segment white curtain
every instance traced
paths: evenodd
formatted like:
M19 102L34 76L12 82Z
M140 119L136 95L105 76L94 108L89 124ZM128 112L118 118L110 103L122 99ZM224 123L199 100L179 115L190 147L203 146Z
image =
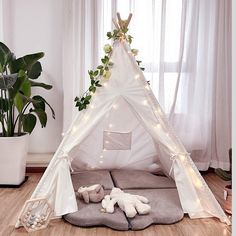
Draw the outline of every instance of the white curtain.
M199 169L205 170L209 167L219 167L229 169L228 153L231 143L231 34L231 0L145 0L116 0L101 0L95 1L89 0L71 1L65 1L65 28L63 49L64 93L64 130L66 130L76 112L73 101L74 97L80 95L88 86L87 70L92 69L98 65L102 52L102 48L106 41L106 32L112 29L111 19L118 10L125 19L131 11L133 15L130 26L130 34L135 37L131 47L140 49L138 59L142 60L145 68L145 76L150 82L154 92L169 118L178 135L183 142Z

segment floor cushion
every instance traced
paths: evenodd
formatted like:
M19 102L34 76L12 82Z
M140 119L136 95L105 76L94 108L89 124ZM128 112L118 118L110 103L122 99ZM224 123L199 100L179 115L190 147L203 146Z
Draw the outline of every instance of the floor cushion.
M135 218L129 219L129 221L132 230L138 230L143 229L152 224L171 224L175 223L179 221L183 218L184 214L181 206L178 194L177 189L143 189L141 190L124 190L128 193L140 195L145 197L149 200L151 208L151 212L146 215L136 215Z
M151 173L145 171L135 170L112 170L111 173L113 181L115 186L120 188L123 189L151 189L172 188L176 188L175 182L172 180L164 176L158 176Z
M89 186L95 184L99 184L103 185L104 189L112 189L114 186L111 176L109 171L105 170L95 170L93 171L86 171L74 173L71 175L72 181L75 191L77 191L79 187L84 186Z
M128 222L122 210L121 210L117 207L115 207L115 212L112 214L101 212L101 203L92 203L86 204L84 201L77 198L78 207L79 209L77 212L68 214L63 216L64 219L70 223L74 225L82 227L95 226L99 226L104 225L114 229L121 230L128 230L129 228ZM109 194L111 190L107 190L106 189L105 194Z

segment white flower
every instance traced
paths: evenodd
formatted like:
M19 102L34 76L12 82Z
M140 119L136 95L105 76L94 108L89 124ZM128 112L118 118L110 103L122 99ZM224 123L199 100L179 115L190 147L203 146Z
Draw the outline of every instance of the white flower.
M106 71L106 69L103 74L103 77L108 80L110 77L111 76L111 72L110 71Z
M105 53L110 53L112 50L112 46L110 44L106 44L106 46L105 44L103 48Z
M139 51L137 50L139 49L131 49L131 53L132 52L134 56L137 56Z

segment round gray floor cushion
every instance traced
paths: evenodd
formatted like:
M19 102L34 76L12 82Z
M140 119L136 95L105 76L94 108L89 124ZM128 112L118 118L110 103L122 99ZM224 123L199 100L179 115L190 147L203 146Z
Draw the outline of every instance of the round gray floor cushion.
M111 214L101 212L101 203L92 203L86 204L81 200L77 199L78 206L79 210L77 212L68 214L63 216L65 220L74 225L82 227L91 226L97 226L104 225L117 230L129 230L127 229L138 230L143 229L152 224L172 224L181 220L184 215L180 202L177 190L173 182L166 177L162 177L160 182L155 186L155 182L158 178L142 171L138 173L137 170L135 174L142 178L142 181L138 187L137 182L131 180L134 178L127 178L131 174L126 171L126 179L125 187L128 186L132 189L127 189L123 188L124 191L128 193L144 196L149 199L151 207L151 212L146 215L136 215L136 217L132 219L127 219L124 213L116 206L115 213ZM113 188L111 184L113 179L115 187L117 183L124 184L123 177L121 182L120 180L121 172L117 175L112 175L112 180L109 171L105 172L92 172L90 178L88 172L85 174L76 176L72 176L74 188L76 189L82 185L89 185L99 183L105 186ZM105 190L105 194L109 194L111 190ZM96 179L96 176L100 176L101 177ZM146 188L151 186L151 188Z

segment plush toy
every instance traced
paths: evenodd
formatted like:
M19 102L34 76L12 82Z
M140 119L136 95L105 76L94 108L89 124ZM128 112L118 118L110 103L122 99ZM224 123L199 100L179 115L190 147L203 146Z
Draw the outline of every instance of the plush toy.
M80 187L77 192L79 198L84 200L86 203L93 202L100 202L104 197L104 190L102 186L103 185L97 184L87 187L83 187L85 186Z
M151 208L147 203L148 203L148 199L142 196L129 194L130 193L124 193L121 189L117 188L113 188L110 194L111 195L106 195L104 199L102 201L102 206L107 213L113 213L114 211L114 205L117 203L119 207L123 210L128 218L134 218L137 213L140 214L147 214L150 212Z

